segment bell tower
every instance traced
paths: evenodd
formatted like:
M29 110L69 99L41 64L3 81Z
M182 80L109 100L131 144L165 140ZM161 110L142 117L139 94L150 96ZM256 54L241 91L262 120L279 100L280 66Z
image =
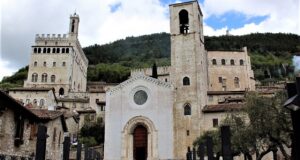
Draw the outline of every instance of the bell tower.
M76 11L74 14L70 16L69 32L69 35L72 36L76 37L77 39L78 35L79 19L79 15L76 14Z
M204 48L203 23L203 16L197 1L189 1L170 5L170 23L171 45L171 83L175 86L174 115L173 114L174 122L174 157L177 159L185 159L186 157L187 148L192 146L195 139L200 136L202 117L202 108L206 105L207 99L207 90L208 86L207 82L208 77L207 72L207 53Z

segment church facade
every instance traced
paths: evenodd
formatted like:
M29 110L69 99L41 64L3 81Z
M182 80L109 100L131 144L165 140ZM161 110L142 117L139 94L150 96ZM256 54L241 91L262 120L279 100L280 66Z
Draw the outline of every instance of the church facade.
M133 70L131 73L131 78L113 88L106 93L105 132L104 160L125 159L146 159L150 160L167 159L186 159L187 147L192 147L195 139L207 130L214 129L219 118L221 119L225 117L225 113L220 113L217 108L221 106L226 108L235 107L241 107L239 99L244 92L248 90L254 90L254 80L250 60L245 47L242 51L230 52L207 52L204 47L203 22L203 16L197 0L169 5L170 11L171 61L171 66L163 67L157 67L158 77L150 77L152 71L150 68ZM219 100L233 97L237 104L230 104L221 102L209 103L211 97Z

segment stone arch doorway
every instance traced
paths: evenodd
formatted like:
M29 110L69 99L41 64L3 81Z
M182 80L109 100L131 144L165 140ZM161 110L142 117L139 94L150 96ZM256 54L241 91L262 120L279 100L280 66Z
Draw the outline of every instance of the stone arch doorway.
M157 160L158 158L158 150L157 131L155 127L153 122L148 118L143 116L137 116L132 118L126 123L122 132L122 160ZM138 141L140 137L140 142L138 142ZM141 142L143 144L137 144ZM141 157L140 159L138 158Z
M146 160L147 156L147 129L142 125L137 125L133 132L133 156L135 160Z

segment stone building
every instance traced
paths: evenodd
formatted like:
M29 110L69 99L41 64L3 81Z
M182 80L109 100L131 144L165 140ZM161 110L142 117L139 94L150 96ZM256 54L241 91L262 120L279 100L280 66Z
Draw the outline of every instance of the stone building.
M43 125L47 127L47 135L48 135L46 147L46 159L61 159L62 145L64 133L67 133L67 129L65 119L62 112L58 111L51 111L44 109L31 109L24 107L22 103L16 100L0 90L0 153L1 155L21 157L34 157L36 149L36 136L38 125Z
M55 110L55 108L58 104L57 98L54 91L54 88L38 88L34 87L36 88L14 88L9 90L9 95L13 97L17 100L25 104L25 105L30 104L32 104L35 108L44 109Z
M32 52L30 60L28 75L28 79L24 82L24 87L28 88L37 87L55 88L57 95L63 95L69 92L85 92L86 90L88 61L82 49L78 38L79 16L75 13L70 16L70 20L69 33L61 35L62 34L46 34L36 35L35 40L35 45L32 46Z
M251 68L251 63L250 58L247 52L247 48L245 47L240 51L208 51L208 61L209 83L209 91L233 91L248 90L255 91L255 83L253 70Z

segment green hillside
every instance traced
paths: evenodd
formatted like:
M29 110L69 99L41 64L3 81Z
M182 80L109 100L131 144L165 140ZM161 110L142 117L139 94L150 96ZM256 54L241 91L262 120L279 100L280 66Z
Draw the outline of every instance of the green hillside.
M88 76L89 81L121 82L129 77L130 69L135 68L150 67L154 62L159 66L170 65L170 35L167 33L158 33L156 34L147 35L136 37L130 37L107 44L101 45L97 45L97 44L86 47L83 49L89 61ZM240 50L243 46L247 46L251 59L256 79L261 80L271 77L272 79L279 80L288 76L288 74L292 72L291 61L293 55L300 52L300 36L295 34L271 33L256 33L252 34L239 36L219 36L205 37L205 46L207 50L222 50L226 51L233 50ZM11 83L14 84L21 85L24 79L26 79L26 69L25 67L12 76L5 79L0 83L0 87L6 86L10 87Z

